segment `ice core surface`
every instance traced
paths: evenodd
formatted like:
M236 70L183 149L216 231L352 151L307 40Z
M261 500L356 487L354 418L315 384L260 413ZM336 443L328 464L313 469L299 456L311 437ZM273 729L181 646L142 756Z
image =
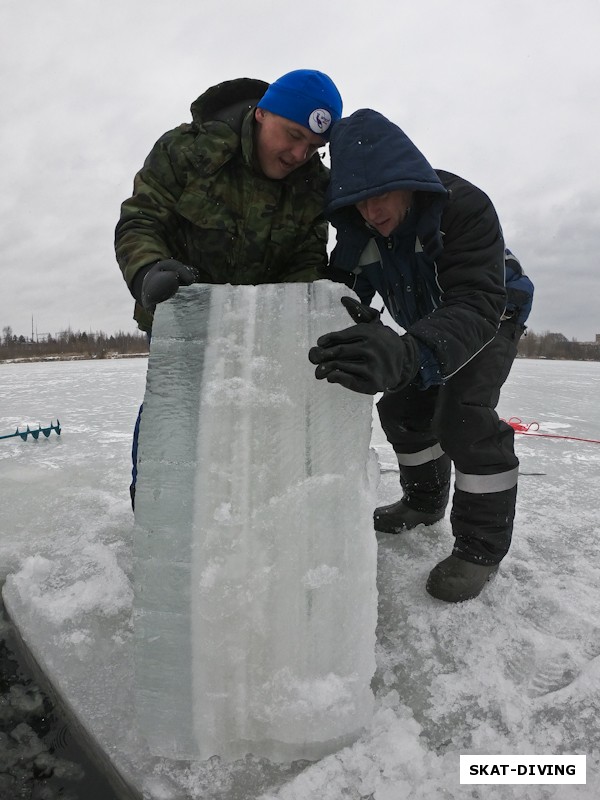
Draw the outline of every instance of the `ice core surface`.
M250 753L277 761L317 759L356 739L371 718L377 600L376 585L376 539L372 526L378 466L371 450L372 399L316 379L306 354L320 334L352 324L339 300L349 289L327 281L250 286L193 286L180 290L172 300L157 307L140 432L134 539L136 706L139 726L153 754L181 759L220 756L228 760Z

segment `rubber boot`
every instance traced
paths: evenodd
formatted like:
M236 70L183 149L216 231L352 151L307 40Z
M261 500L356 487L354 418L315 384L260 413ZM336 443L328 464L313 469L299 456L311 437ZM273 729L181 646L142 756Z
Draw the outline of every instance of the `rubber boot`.
M427 525L431 525L440 520L444 517L445 508L433 513L418 511L410 507L401 498L401 500L389 505L376 508L374 512L374 526L376 531L396 534L413 528L420 524Z
M462 602L478 596L486 584L498 571L498 565L483 565L463 560L453 554L439 563L431 570L426 585L427 593L436 598L448 602Z
M451 464L449 457L445 454L415 466L408 466L405 461L409 456L397 452L400 475L400 482L403 493L402 499L392 504L376 508L374 514L374 526L377 531L391 533L399 533L413 528L420 524L431 525L443 518L449 495Z

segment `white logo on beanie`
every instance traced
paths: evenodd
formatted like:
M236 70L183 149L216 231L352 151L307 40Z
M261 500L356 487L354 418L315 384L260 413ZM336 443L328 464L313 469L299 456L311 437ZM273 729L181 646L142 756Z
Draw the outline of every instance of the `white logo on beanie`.
M317 108L310 114L308 122L311 131L317 134L322 134L327 131L331 124L331 114L325 109L321 108Z

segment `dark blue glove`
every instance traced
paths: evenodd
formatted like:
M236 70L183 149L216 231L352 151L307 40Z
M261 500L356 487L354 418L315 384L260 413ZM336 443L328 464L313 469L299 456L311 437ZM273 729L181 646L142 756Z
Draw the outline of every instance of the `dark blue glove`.
M309 360L316 365L315 377L339 384L353 391L372 395L385 391L396 391L409 384L419 370L419 350L416 341L409 335L400 336L390 328L382 324L377 311L349 297L344 297L340 300L357 325L343 330L323 335L317 341L317 346L310 349Z
M150 266L143 278L141 289L141 303L147 311L153 312L157 304L166 300L173 296L181 285L191 285L196 278L194 271L189 267L174 259L159 261Z

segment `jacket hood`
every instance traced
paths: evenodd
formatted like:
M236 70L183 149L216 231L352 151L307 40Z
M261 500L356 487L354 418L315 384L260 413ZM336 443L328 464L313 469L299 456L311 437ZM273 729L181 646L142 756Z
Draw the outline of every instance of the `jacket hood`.
M261 80L244 78L222 82L210 88L194 101L191 106L191 110L193 122L198 126L210 121L219 121L224 122L234 129L239 128L242 119L250 109L254 107L268 88L269 84Z
M399 189L431 193L447 197L447 191L426 158L402 130L380 113L370 109L360 109L348 117L340 120L333 127L330 140L331 178L326 198L326 215L330 216L333 212L366 199Z

